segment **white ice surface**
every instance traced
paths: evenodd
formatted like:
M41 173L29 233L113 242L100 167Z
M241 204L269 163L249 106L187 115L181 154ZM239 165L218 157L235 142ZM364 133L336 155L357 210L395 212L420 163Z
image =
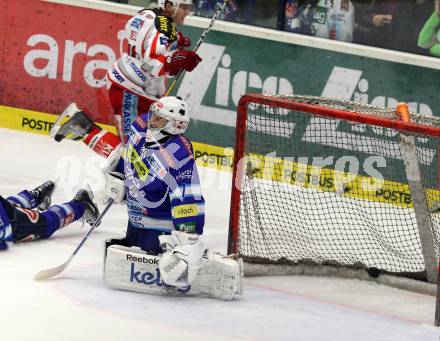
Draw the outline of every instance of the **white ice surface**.
M124 207L113 207L104 219L102 226L94 232L72 263L58 278L44 282L33 282L32 277L40 270L59 265L66 261L87 230L76 223L58 232L50 239L15 246L0 255L0 340L173 340L356 340L438 341L440 337L440 330L433 326L435 298L356 280L308 277L273 277L245 278L245 295L231 302L223 302L205 298L165 297L110 290L102 282L102 241L108 237L123 235L127 219ZM94 170L99 160L82 143L69 141L56 143L46 137L0 129L0 193L5 196L26 188L31 189L47 179L62 178L53 199L55 203L67 201L87 181L95 188L100 186ZM229 204L230 174L201 168L203 189L207 204L207 218L204 241L211 249L224 252L226 247Z

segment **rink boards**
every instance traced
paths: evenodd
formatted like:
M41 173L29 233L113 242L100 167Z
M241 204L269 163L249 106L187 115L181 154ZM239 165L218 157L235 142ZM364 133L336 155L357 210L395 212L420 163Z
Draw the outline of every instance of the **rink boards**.
M256 169L253 176L257 178L281 183L286 186L293 185L305 188L310 188L325 192L333 192L348 198L361 199L374 202L386 203L403 208L413 208L408 184L365 176L358 176L328 168L319 169L311 165L291 161L286 159L253 154L245 160L251 161ZM50 114L4 106L0 106L0 127L44 135L48 135L57 115ZM233 163L233 149L197 142L193 142L194 156L198 165L224 171L232 171ZM428 207L435 209L439 206L440 191L433 189L427 189ZM104 129L116 133L116 127L104 124L98 124Z

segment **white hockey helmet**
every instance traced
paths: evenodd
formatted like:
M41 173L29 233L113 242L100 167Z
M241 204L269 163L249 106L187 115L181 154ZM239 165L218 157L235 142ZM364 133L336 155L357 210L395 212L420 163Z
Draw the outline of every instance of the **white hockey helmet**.
M175 14L177 10L181 5L185 5L188 12L191 14L194 12L194 7L193 0L158 0L158 6L164 9L165 8L165 4L167 1L171 3L172 3L173 7L175 7L175 11L174 14Z
M163 132L173 135L181 134L185 132L189 124L189 116L188 109L187 105L185 101L179 97L169 96L162 98L156 102L151 105L150 110L150 120L156 115L166 120L166 124L162 127L158 128L153 127L149 124L149 128L158 140L161 137L159 133L163 134Z

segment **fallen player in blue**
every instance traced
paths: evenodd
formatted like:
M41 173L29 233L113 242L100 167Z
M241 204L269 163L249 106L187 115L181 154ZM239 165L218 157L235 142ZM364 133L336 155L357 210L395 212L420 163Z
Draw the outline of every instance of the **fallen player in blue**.
M10 243L25 242L40 239L47 239L57 230L66 226L79 219L84 218L89 224L93 224L99 215L99 212L97 207L86 190L80 190L71 201L58 205L50 206L51 202L51 197L55 188L55 183L51 181L47 181L33 190L29 191L25 190L15 195L4 198L0 195L0 251L7 250Z

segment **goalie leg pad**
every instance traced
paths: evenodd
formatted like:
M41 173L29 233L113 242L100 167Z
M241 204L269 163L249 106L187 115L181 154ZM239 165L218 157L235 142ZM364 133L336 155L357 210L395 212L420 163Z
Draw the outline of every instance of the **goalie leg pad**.
M207 252L204 258L205 260L198 275L192 284L192 289L208 294L212 298L229 301L233 299L237 294L242 295L243 293L243 286L242 282L243 274L243 263L242 259L236 260L232 258L223 256L216 253Z
M170 286L163 283L158 266L160 258L160 256L150 255L138 248L134 247L130 247L114 244L105 248L104 257L104 281L111 288L151 294L168 295L189 295L187 294L197 295L201 293L194 291L193 293L190 287L179 288Z
M222 300L232 300L236 294L242 294L243 291L241 282L242 274L242 262L217 254L206 252L204 258L204 262L198 275L191 286L179 288L167 285L162 280L158 264L161 256L150 255L138 248L115 244L116 240L110 242L106 242L104 257L104 279L106 284L111 288L131 291L152 294L182 296L190 296L209 297Z

